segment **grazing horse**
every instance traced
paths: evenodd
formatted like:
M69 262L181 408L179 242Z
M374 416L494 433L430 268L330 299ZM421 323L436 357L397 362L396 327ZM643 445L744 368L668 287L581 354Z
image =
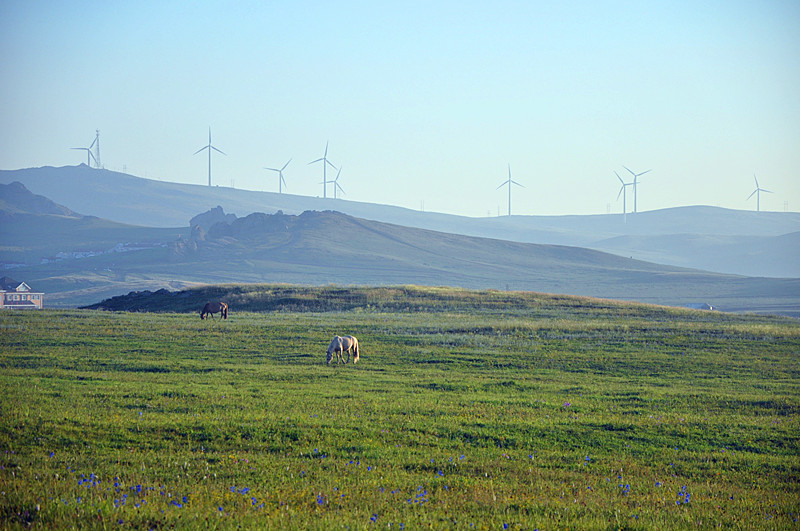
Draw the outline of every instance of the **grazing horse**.
M349 361L351 349L353 353L353 362L354 364L358 362L360 355L358 340L352 336L335 336L331 342L327 350L327 363L330 364L335 353L337 357L337 363L342 362L346 364ZM344 360L343 352L348 352L347 360Z
M203 308L200 314L201 319L205 319L206 316L210 316L213 320L213 313L221 313L221 318L227 319L228 313L228 307L227 303L221 302L207 302Z

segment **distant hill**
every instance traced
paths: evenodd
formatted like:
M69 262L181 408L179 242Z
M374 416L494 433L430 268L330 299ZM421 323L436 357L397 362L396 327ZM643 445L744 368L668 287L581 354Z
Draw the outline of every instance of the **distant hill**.
M6 215L21 214L41 214L56 215L76 218L81 216L68 208L53 201L41 195L36 195L31 192L21 183L16 181L9 184L0 184L0 211Z
M800 280L752 279L660 265L577 247L532 244L443 233L359 219L336 212L304 212L301 216L254 214L211 227L204 241L196 242L182 258L210 263L222 257L247 265L248 280L253 282L275 280L293 283L320 284L326 283L370 285L399 284L446 285L477 289L520 290L592 296L680 306L700 300L728 310L763 309L771 305L800 309ZM782 289L786 298L780 302Z
M617 254L627 254L638 259L734 274L757 276L792 278L800 277L800 231L776 236L751 236L702 235L686 234L639 236L621 236L594 243L594 248Z
M416 285L541 292L587 296L680 306L703 301L724 310L790 313L800 307L800 280L753 279L654 264L578 247L532 244L444 233L366 220L331 211L306 212L299 215L255 213L211 226L209 230L159 229L126 226L95 218L69 219L42 215L32 233L62 248L59 259L17 267L14 275L47 294L47 304L78 306L132 291L167 289L174 290L202 284L248 283L282 283L308 285L357 285L361 286ZM84 239L106 242L99 253L74 253L70 251ZM25 246L24 237L15 240L3 233L2 241ZM21 224L15 229L24 235Z
M81 215L42 196L33 194L21 183L15 182L8 185L0 184L0 267L6 270L74 260L104 254L115 254L137 250L160 247L165 248L175 240L181 231L177 229L160 229L137 227L90 216Z
M713 271L755 276L800 277L800 260L776 238L800 231L800 213L739 211L705 206L684 207L629 214L626 222L620 214L581 216L513 216L474 218L418 211L392 206L333 199L154 181L106 170L98 170L81 165L57 168L48 167L17 170L0 170L0 182L20 181L34 193L42 194L79 212L124 223L152 227L188 227L190 218L221 205L226 213L242 217L255 212L297 214L307 211L336 210L359 218L449 233L522 242L587 247L654 262ZM759 238L758 252L754 252L753 238Z

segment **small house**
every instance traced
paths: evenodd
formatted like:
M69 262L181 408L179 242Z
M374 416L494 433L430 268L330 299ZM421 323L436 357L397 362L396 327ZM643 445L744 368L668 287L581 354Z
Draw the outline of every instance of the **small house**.
M43 309L43 293L39 292L35 292L24 282L19 282L7 277L2 277L0 280L0 309L8 308L11 309Z

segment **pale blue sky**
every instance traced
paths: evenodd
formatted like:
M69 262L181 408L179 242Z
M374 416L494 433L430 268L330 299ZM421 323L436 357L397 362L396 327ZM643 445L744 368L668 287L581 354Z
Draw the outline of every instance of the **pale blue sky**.
M640 180L639 210L699 204L755 210L753 173L770 193L761 195L761 210L800 210L800 3L796 1L628 2L237 2L85 2L5 0L0 8L0 169L84 163L87 154L68 148L88 145L101 130L101 161L106 168L153 179L206 185L207 156L193 153L206 144L210 125L215 146L229 155L213 157L214 184L277 192L277 175L261 168L292 162L284 172L290 194L322 196L321 166L307 164L320 156L329 140L329 159L342 169L340 183L349 199L473 216L496 215L507 211L507 191L495 189L506 179L508 163L514 179L526 187L513 189L513 214L550 215L621 212L615 169L625 178L623 164L636 171L653 170Z

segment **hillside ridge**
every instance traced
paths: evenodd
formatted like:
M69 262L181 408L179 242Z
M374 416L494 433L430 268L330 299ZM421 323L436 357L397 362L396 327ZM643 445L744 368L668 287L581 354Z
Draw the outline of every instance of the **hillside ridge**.
M33 194L23 183L16 181L7 184L0 184L0 211L6 215L21 214L50 215L56 215L74 218L83 217L65 206L61 205L42 195Z
M550 216L509 216L474 218L354 201L165 182L81 166L47 167L0 171L0 182L20 181L33 191L85 214L120 222L142 226L182 228L198 213L220 207L230 214L241 217L257 212L298 215L305 211L336 210L358 218L449 233L530 243L585 247L657 263L742 275L800 278L800 249L785 245L775 237L800 231L800 213L741 211L709 206L686 206L629 214L626 218L619 214ZM642 238L667 238L664 245L643 248L639 243ZM755 248L746 241L747 237L762 238Z
M345 312L358 311L381 312L457 312L466 311L528 313L543 309L559 308L577 315L590 312L608 311L617 316L632 312L642 316L655 313L687 312L691 310L625 301L617 301L598 298L519 291L473 290L441 286L437 287L408 285L371 287L367 286L301 286L285 284L225 284L172 291L166 289L134 291L82 307L82 309L113 311L167 313L184 313L199 312L206 302L218 300L228 302L233 317L238 312Z

